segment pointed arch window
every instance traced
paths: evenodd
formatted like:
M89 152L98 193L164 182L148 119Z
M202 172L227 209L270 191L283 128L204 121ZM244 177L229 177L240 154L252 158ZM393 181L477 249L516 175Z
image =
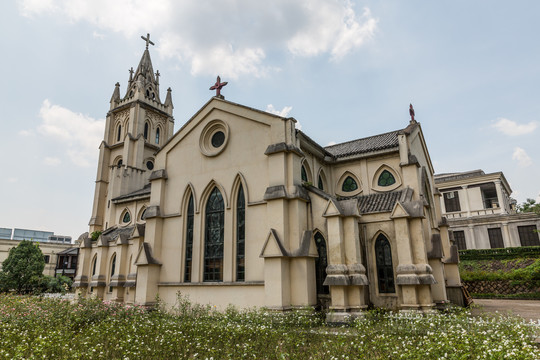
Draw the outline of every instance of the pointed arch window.
M213 188L206 205L205 230L204 265L204 281L223 281L223 259L224 237L224 203L221 192L217 188Z
M384 235L380 234L377 238L375 244L375 249L376 263L378 282L379 293L395 293L394 277L393 272L392 257L390 244L388 240Z
M144 139L147 140L148 140L149 130L149 125L147 121L144 126Z
M113 254L113 256L111 260L111 269L109 283L109 292L112 292L113 290L113 286L111 285L110 284L115 273L116 261L116 254Z
M122 126L120 123L117 128L117 142L120 142L121 138Z
M155 143L158 144L160 143L160 130L159 126L156 130Z
M347 176L342 185L342 191L345 192L352 192L358 189L358 185L357 183L351 176Z
M192 264L193 242L193 232L194 214L194 210L193 195L191 194L189 199L188 206L186 222L186 228L185 237L186 241L185 246L185 261L184 278L184 282L191 282L192 270Z
M237 240L236 247L237 252L236 257L236 281L245 281L245 200L243 188L241 185L238 192L237 203L236 236Z
M384 170L380 175L378 179L378 185L383 187L388 186L395 184L396 181L393 175L388 170Z
M126 224L130 223L131 219L130 213L127 210L122 217L122 221L125 225Z
M93 277L96 273L96 267L97 259L97 255L95 255L92 264L92 275Z
M317 248L318 256L315 260L316 276L316 286L317 294L329 294L329 286L323 284L326 277L326 269L328 265L327 260L327 251L326 242L323 236L318 232L314 236L315 243Z
M318 178L318 187L320 190L324 190L324 185L321 175L319 175Z
M301 180L304 182L308 182L308 179L306 170L304 166L302 164L301 171Z

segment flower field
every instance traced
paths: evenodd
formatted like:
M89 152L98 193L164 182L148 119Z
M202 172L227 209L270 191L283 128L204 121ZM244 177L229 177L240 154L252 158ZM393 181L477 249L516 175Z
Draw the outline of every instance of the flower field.
M253 359L540 359L540 349L533 345L533 338L538 335L539 326L529 325L516 318L502 317L470 317L467 311L454 311L441 314L426 315L377 312L368 312L363 320L356 321L351 327L335 328L325 326L321 315L298 312L278 314L255 310L240 312L232 308L220 313L208 307L192 305L181 296L175 309L167 311L160 309L148 311L140 307L101 302L97 300L86 300L76 303L39 297L0 295L0 359Z

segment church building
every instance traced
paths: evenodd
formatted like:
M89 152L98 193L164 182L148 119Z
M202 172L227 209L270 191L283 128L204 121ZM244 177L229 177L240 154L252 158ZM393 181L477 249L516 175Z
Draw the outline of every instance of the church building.
M461 294L457 249L449 240L447 223L441 215L441 200L433 179L434 171L420 125L416 120L411 105L411 118L402 129L326 147L320 145L298 129L294 118L279 116L226 100L218 91L227 83L216 82L217 93L175 133L171 89L167 89L163 101L159 83L159 72L154 72L148 48L149 39L137 69L131 71L126 92L122 97L118 82L112 96L99 156L90 230L79 238L80 254L75 284L81 296L94 296L107 300L151 306L158 297L172 307L179 292L194 302L225 308L229 303L239 308L263 307L280 311L325 306L331 310L329 320L338 321L357 316L370 305L392 309L427 311L452 301L460 302Z

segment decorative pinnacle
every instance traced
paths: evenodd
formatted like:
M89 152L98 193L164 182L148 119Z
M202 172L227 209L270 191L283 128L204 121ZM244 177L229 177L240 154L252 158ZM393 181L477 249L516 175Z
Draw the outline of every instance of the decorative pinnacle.
M149 44L154 45L156 45L151 41L150 40L150 35L151 34L147 33L147 37L141 36L142 39L146 41L146 50L148 50L148 46Z
M414 117L415 117L415 112L413 108L413 106L414 105L410 104L409 112L411 117L410 123L413 124L411 123L416 123L416 121Z

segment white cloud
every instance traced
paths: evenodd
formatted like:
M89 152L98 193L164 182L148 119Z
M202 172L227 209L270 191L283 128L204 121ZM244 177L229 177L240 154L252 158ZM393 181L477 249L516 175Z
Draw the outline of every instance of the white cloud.
M522 167L527 167L531 165L532 164L532 160L531 159L528 155L525 150L519 147L516 147L513 152L512 159L517 161L518 165Z
M16 177L10 177L5 180L9 183L17 183L19 179Z
M326 146L330 146L338 144L334 141L330 141Z
M264 111L283 117L288 117L291 110L292 110L292 106L286 106L281 110L277 110L272 104L268 104L266 110Z
M34 136L34 132L33 132L30 130L21 130L17 133L21 136L27 137Z
M287 43L288 48L293 54L303 56L312 56L330 52L332 60L338 60L342 58L355 48L359 47L367 40L373 37L376 28L377 20L372 17L369 9L365 8L362 15L358 16L354 10L350 1L323 1L314 6L311 2L306 3L309 25L297 32Z
M332 61L339 60L362 45L373 36L377 26L377 21L366 7L358 14L350 0L278 0L264 3L248 0L213 1L209 0L190 1L156 0L152 1L134 0L19 0L20 12L25 16L54 16L73 23L85 21L95 26L94 37L101 37L103 32L110 31L120 33L131 39L151 30L155 36L156 50L164 57L174 57L190 68L192 75L219 75L234 79L245 75L263 77L279 71L279 67L269 65L270 55L286 53L305 57L325 55Z
M514 121L504 118L498 118L497 122L496 122L491 126L498 131L506 135L515 136L527 134L531 133L537 128L538 124L537 122L530 122L527 124L519 124Z
M105 35L101 33L99 33L96 31L94 31L92 35L93 35L94 38L99 39L101 40L105 38Z
M104 130L105 120L101 119L97 120L83 114L74 112L58 105L51 105L48 99L44 101L40 110L40 115L42 122L38 129L41 134L62 141L66 147L66 152L71 161L78 166L86 167L95 165L98 153L97 149L102 139Z
M48 166L57 166L61 164L61 160L59 158L51 157L45 157L43 163Z

